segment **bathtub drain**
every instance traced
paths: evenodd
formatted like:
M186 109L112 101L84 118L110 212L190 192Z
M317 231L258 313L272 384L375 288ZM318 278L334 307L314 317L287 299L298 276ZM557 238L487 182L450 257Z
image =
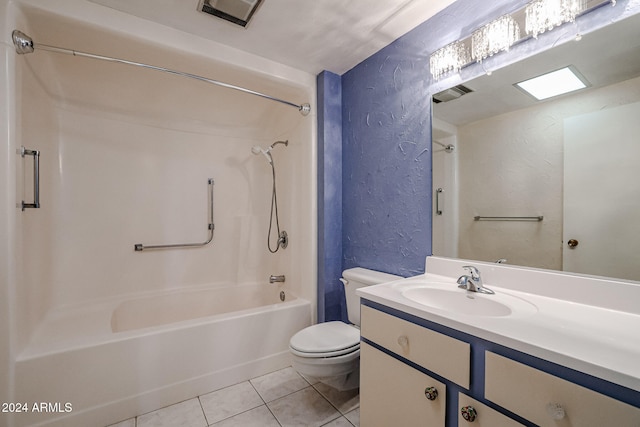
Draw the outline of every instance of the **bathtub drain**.
M282 291L280 293L280 299L281 301L285 301L286 295L285 297L285 293L286 292Z

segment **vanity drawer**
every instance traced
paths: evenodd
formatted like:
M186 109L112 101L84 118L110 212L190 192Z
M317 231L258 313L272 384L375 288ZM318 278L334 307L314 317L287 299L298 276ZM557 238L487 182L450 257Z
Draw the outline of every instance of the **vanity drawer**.
M485 367L485 397L495 403L542 427L548 426L568 425L586 427L614 426L619 427L640 425L640 409L554 376L490 352L486 352ZM563 421L553 420L554 405L559 405L556 415L560 417L564 411Z
M361 336L419 365L468 389L470 380L470 344L464 342L398 318L366 306L361 306Z
M459 393L458 412L458 426L463 427L467 426L472 427L494 427L498 426L503 427L524 427L524 425L510 418L474 399L464 394ZM467 407L472 407L477 414L475 420L466 420L462 414L462 409Z
M360 426L445 426L446 402L446 385L434 379L367 344L362 342L361 349L360 410ZM429 400L425 393L425 388L429 388Z

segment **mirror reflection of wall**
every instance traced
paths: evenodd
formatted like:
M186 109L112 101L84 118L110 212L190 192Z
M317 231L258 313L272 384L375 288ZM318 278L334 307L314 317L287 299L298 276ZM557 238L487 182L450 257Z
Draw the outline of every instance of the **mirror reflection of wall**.
M433 137L432 142L434 143L432 155L432 179L433 191L432 198L434 206L432 234L432 249L434 254L454 258L458 258L458 223L456 219L458 215L458 205L457 188L458 184L457 169L457 127L434 118L433 125Z
M434 141L455 140L456 161L439 153L440 145L433 145L434 188L447 187L447 199L455 198L459 206L439 216L434 214L434 254L492 262L505 257L512 264L640 280L640 184L640 169L633 164L640 156L640 119L629 123L611 122L612 118L640 116L640 36L631 37L613 28L592 34L598 49L609 45L611 57L587 47L590 39L576 49L577 44L552 50L549 61L546 53L463 84L474 91L455 100L434 104ZM573 64L593 85L585 90L537 103L512 85L522 79ZM475 216L504 217L543 216L543 221L476 221ZM440 240L446 227L458 227L457 239L452 248ZM637 33L638 23L625 22L624 27ZM567 244L570 238L580 243L571 249ZM606 197L619 195L623 198L610 200ZM621 47L632 48L632 52L623 52ZM602 62L592 62L599 57L604 57ZM585 172L577 177L575 169Z

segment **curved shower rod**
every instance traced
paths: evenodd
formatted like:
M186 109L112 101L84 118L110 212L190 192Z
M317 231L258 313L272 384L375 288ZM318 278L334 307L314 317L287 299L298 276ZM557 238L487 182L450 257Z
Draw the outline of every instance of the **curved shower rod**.
M189 78L232 89L284 104L296 108L303 116L307 116L310 112L311 108L309 103L302 104L300 105L265 94L241 87L211 79L197 75L142 63L111 57L105 56L48 45L38 43L34 43L32 38L18 30L12 31L12 38L18 54L24 54L31 53L36 49L82 57L136 66Z

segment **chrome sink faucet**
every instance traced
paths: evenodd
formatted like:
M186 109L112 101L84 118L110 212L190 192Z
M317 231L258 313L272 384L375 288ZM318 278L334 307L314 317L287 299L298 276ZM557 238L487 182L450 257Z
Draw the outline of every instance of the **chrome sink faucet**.
M468 291L489 294L493 294L495 292L483 286L482 279L480 273L476 267L472 266L464 266L462 267L468 271L470 275L463 275L458 278L457 282L460 288L466 289Z

